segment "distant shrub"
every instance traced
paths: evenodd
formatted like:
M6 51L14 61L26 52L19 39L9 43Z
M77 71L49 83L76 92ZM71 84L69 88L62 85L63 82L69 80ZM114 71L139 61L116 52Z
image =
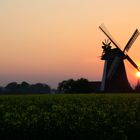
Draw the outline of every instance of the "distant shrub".
M28 93L32 94L30 93L37 94L42 94L51 93L51 87L49 85L41 83L31 84L31 85L24 81L25 82L23 82L20 84L19 84L16 82L12 82L8 84L7 85L4 89L3 92L1 89L1 93L16 94L30 94Z
M58 88L59 93L93 93L95 90L91 83L91 81L90 83L87 79L83 78L79 78L81 79L73 80L74 79L65 80L59 83Z

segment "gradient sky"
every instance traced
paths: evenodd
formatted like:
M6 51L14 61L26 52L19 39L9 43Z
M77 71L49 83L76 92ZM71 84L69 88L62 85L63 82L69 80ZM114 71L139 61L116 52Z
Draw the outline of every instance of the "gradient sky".
M0 71L0 85L4 85L12 81L18 81L16 82L26 81L30 83L43 82L47 83L53 87L56 87L59 82L65 79L73 78L76 79L82 77L92 80L101 80L103 68L103 61L98 57L102 54L101 43L106 37L97 27L102 23L104 23L115 38L123 48L135 29L136 28L140 29L140 0L74 0L0 0ZM134 44L128 53L137 64L140 65L140 36ZM136 85L137 79L135 75L136 71L128 62L126 62L127 74L132 85Z

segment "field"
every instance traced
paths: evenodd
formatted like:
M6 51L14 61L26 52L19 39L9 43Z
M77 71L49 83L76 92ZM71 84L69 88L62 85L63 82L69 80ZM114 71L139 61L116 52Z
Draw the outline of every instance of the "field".
M58 139L79 140L84 139L107 140L132 140L140 139L140 95L136 94L91 94L83 95L85 94L64 95L60 94L60 95L14 95L5 96L7 95L0 96L0 137L4 139L41 139Z

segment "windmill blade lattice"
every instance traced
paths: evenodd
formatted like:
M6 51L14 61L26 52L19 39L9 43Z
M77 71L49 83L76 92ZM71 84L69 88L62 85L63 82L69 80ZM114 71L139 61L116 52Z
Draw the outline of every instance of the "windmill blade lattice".
M101 24L99 27L100 29L109 39L115 46L116 47L121 50L120 47L120 46L115 40L112 35L111 35L107 29L104 24Z
M134 42L136 40L140 33L138 30L139 29L136 29L133 34L131 38L130 38L123 51L124 53L126 51L127 53L129 49L130 49Z
M136 63L127 55L126 54L126 59L131 63L134 68L136 68L140 73L140 70Z

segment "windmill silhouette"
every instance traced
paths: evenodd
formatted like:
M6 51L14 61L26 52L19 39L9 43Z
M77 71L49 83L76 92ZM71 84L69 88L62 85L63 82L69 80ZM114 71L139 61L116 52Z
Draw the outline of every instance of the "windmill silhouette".
M129 57L127 53L128 51L131 47L134 42L140 33L138 30L139 29L136 29L126 45L122 51L119 46L119 45L113 38L105 26L103 24L100 26L99 27L103 33L107 36L109 40L105 40L105 42L102 42L103 46L102 45L103 52L101 58L101 60L105 60L104 69L102 79L101 88L100 86L100 91L105 92L112 92L125 91L129 91L132 89L128 81L127 77L124 63L124 59L128 60L133 67L140 71L138 67L134 61ZM111 42L115 47L116 48L111 49Z

